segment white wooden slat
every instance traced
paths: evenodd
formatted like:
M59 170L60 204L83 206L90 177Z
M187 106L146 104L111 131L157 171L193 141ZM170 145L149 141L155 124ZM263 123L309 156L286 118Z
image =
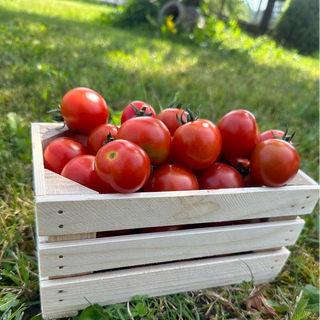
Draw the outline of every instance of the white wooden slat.
M276 277L283 266L290 253L286 248L275 251L206 259L173 263L93 274L83 276L52 280L45 280L41 281L42 314L45 319L49 319L68 314L73 314L89 305L88 301L93 304L98 303L102 305L107 305L131 300L134 295L147 295L151 297L207 288L238 283L244 281L251 281L251 271L254 278L255 283L267 282Z
M318 199L319 195L319 186L292 186L277 188L248 188L171 192L138 193L130 194L91 195L47 196L36 197L39 235L57 235L92 232L146 227L227 221L282 216L296 216L311 213ZM64 214L57 214L61 209Z
M39 196L44 195L46 194L45 185L45 179L43 171L44 169L42 150L41 134L40 129L41 131L41 127L40 125L36 123L32 123L31 126L32 147L33 163L33 171L34 183L35 195Z
M91 271L95 271L170 261L185 260L190 258L212 256L282 247L292 245L296 242L304 224L304 219L291 220L220 227L214 227L186 230L122 236L107 238L93 239L82 241L73 241L53 243L40 243L38 248L41 261L41 276L62 276Z
M99 194L99 193L93 190L73 181L44 168L45 184L46 195L76 195L87 194L85 195L94 194Z

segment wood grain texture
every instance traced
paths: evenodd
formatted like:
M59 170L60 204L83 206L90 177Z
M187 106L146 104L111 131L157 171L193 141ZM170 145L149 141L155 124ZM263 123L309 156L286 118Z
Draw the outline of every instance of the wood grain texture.
M99 195L76 195L46 196L36 197L37 214L39 235L60 235L147 227L211 222L215 222L284 216L296 216L311 213L319 197L319 185L308 185L306 186L290 186L278 188L246 188L211 190L146 193ZM64 214L57 214L61 209Z
M69 313L73 313L88 306L87 299L92 304L97 303L107 305L131 300L134 295L147 295L151 297L232 284L244 281L251 281L250 269L253 274L255 283L267 282L276 277L281 270L290 252L283 247L281 250L261 253L256 253L217 258L212 258L190 261L173 263L113 271L63 279L41 281L42 314L45 319L49 319Z
M214 227L186 230L122 236L86 240L82 241L73 241L54 243L40 243L38 248L41 261L41 276L62 276L91 271L95 271L170 261L185 260L185 259L236 253L275 248L292 245L296 242L304 224L304 220L297 219L289 221L270 222L220 227Z

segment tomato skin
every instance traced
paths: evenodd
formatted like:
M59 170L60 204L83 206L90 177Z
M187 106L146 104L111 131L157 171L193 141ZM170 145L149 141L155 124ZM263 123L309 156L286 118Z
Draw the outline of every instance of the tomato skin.
M74 139L65 137L61 137L54 140L49 143L46 148L43 155L44 159L44 164L45 168L54 172L60 174L66 164L72 159L77 156L87 154L88 152L86 147L81 143Z
M173 137L172 146L174 155L178 162L184 166L192 170L198 170L206 168L214 162L218 157L220 153L222 144L221 137L219 130L210 120L199 119L198 120L187 123L177 129Z
M244 180L244 187L262 187L262 183L261 185L260 183L256 181L251 172L246 176L245 176L243 180Z
M175 132L181 125L177 120L176 117L177 115L179 119L181 115L184 111L183 118L183 119L186 123L187 119L187 115L185 111L177 108L169 108L162 111L158 114L157 118L163 122L169 130L171 135L172 136L173 136Z
M131 193L140 189L147 181L149 177L151 168L150 165L150 161L146 153L140 147L129 141L123 140L115 140L103 146L98 152L95 159L95 169L100 179L110 186L115 191L121 193Z
M218 124L219 129L222 137L222 153L230 156L237 157L245 157L251 154L251 153L260 141L260 135L259 128L252 113L248 111L238 109L240 110L235 110L228 113L222 118Z
M294 178L299 169L300 163L300 158L295 148L286 141L277 139L271 139L261 142L255 149L250 158L250 170L255 180L263 185L271 187L277 187L282 186Z
M156 113L152 107L148 104L142 101L134 101L132 102L126 106L122 114L121 119L121 125L126 121L134 117L136 114L132 106L130 105L132 104L139 110L140 110L144 107L146 107L146 111L145 112L146 114L151 113L152 113L152 118L156 118Z
M101 124L92 130L89 135L88 139L88 143L87 147L90 154L95 155L98 151L103 145L103 143L107 138L107 134L108 136L109 132L111 133L112 137L116 137L118 131L118 127L114 125L110 124Z
M172 165L164 165L154 170L144 187L145 192L171 191L197 190L199 189L198 181L193 173L188 169L178 165Z
M67 178L96 191L103 193L108 193L112 192L110 188L105 184L101 180L94 169L94 165L95 157L92 155L80 155L70 160L64 167L61 173L61 175Z
M199 184L199 189L211 189L232 188L240 188L244 186L242 177L239 172L232 167L226 164L222 163L218 163L216 162L207 168L198 172L197 173L197 177Z
M277 139L273 136L275 135L281 138L283 137L284 133L283 131L279 130L268 130L266 131L262 133L261 132L260 138L260 142L261 142L268 139Z
M132 118L128 120L120 127L116 137L116 139L122 139L130 141L141 147L148 155L152 164L155 165L161 165L165 161L169 154L171 146L171 136L169 131L165 125L158 119L145 116L140 117Z
M99 125L107 123L109 116L109 112L107 104L101 95L90 89L81 87L70 90L63 98L61 104L61 113L68 128L72 131L86 135L89 135L92 130Z

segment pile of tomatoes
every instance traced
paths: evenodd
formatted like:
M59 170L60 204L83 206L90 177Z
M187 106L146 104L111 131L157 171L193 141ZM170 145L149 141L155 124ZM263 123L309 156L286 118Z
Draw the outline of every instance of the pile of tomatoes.
M87 146L74 139L66 137L58 138L49 143L44 152L44 164L46 168L101 193L130 193L138 191L151 192L230 188L261 186L277 187L285 184L293 178L299 170L300 160L297 152L291 141L292 137L279 130L270 130L261 134L254 116L251 112L244 110L234 110L223 116L217 126L212 122L195 116L189 108L181 109L181 103L171 105L157 115L149 104L139 101L133 101L123 110L120 127L108 123L109 113L107 104L101 96L93 90L85 88L75 88L64 96L61 103L61 115L69 130L88 136Z

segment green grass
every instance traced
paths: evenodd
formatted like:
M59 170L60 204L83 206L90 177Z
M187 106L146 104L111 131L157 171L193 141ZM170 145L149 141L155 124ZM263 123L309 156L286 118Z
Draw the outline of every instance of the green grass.
M154 32L111 27L102 17L114 15L114 9L93 3L65 1L15 0L3 0L0 4L0 129L2 133L0 137L0 270L1 281L0 304L0 319L11 319L7 317L1 318L1 312L13 313L19 308L28 308L22 313L34 309L33 302L38 300L38 284L34 234L34 214L30 144L30 122L50 121L46 111L56 108L67 91L75 87L86 86L100 93L113 111L122 110L131 100L146 100L158 111L172 101L175 95L186 103L191 102L194 109L201 103L203 116L217 123L224 114L234 109L241 108L249 110L256 116L261 132L271 128L283 129L287 124L297 132L296 142L302 142L297 148L301 158L301 169L318 181L319 145L319 61L311 57L305 57L279 47L267 37L254 39L244 33L235 25L228 26L219 22L214 25L214 38L211 45L207 47L205 42L200 46L193 41L179 41L174 37L158 37ZM317 209L310 215L305 217L306 225L291 257L276 284L272 284L265 294L268 299L284 307L283 319L298 310L297 292L309 284L318 288L319 271L318 262L318 218ZM159 319L190 319L205 318L205 314L210 308L210 314L234 313L233 308L244 315L245 306L243 299L251 292L243 284L235 287L219 288L215 292L221 299L209 293L182 294L159 299L147 299L143 298L131 304L132 312L137 312L136 319L142 316L146 307L148 316L154 308ZM126 304L108 307L114 319L128 316ZM314 312L307 316L315 320L319 315Z

